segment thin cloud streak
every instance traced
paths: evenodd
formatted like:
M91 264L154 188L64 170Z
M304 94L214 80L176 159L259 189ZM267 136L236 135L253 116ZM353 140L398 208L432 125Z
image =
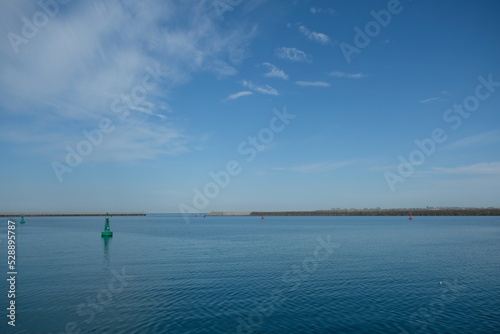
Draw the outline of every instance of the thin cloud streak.
M447 168L443 167L434 167L430 173L451 174L476 174L480 175L485 174L500 174L500 162L493 162L489 163L484 162L480 163L467 166L463 166Z
M340 78L359 79L364 78L368 76L367 74L359 73L347 73L338 71L334 71L328 74L331 76Z
M440 97L432 97L430 98L424 99L419 101L419 103L426 104L434 102L442 101L446 101Z
M296 81L295 83L300 86L309 87L329 87L330 85L331 84L326 82L320 81Z
M225 97L224 101L235 100L239 98L244 96L248 96L253 94L253 92L249 91L242 91L229 95L226 99Z
M257 85L255 84L251 81L243 80L242 85L254 91L262 94L273 95L279 95L278 91L272 87L268 85L260 86L262 85Z
M424 99L419 101L419 103L426 104L436 102L446 101L448 99L446 99L441 96L445 96L449 94L444 90L442 91L441 91L439 96L432 97Z
M319 163L302 165L291 167L279 167L273 168L273 170L280 171L290 171L302 173L318 173L331 171L339 168L354 164L356 161L348 160L350 161L330 162L323 162Z
M492 131L486 133L470 136L464 138L460 140L450 144L444 147L444 149L462 149L474 146L488 145L500 142L500 131Z

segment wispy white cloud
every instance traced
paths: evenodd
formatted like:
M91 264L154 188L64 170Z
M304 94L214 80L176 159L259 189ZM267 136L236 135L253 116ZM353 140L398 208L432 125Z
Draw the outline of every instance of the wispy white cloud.
M292 61L303 62L307 62L311 61L311 57L303 51L296 48L285 47L275 48L275 55L280 58L285 59Z
M325 45L329 44L331 41L330 37L325 34L317 32L311 31L306 27L303 25L299 25L298 28L301 33L309 39L318 43Z
M451 168L440 167L436 167L431 170L435 173L452 174L480 174L478 175L487 174L500 174L500 162L494 162L488 163L484 162L480 163L466 166L450 167Z
M227 77L236 75L238 72L235 67L234 67L230 65L226 62L221 60L216 60L206 65L205 69L212 72L216 74L218 78L222 79Z
M91 157L91 159L108 160L109 151L114 153L113 160L124 161L132 161L140 159L153 159L160 155L176 155L189 150L186 145L189 138L177 127L172 124L166 123L164 124L133 120L123 123L117 123L117 129L103 143L102 148L96 155Z
M242 85L254 91L262 94L273 95L279 95L278 91L274 88L268 85L260 86L262 85L257 85L255 84L251 81L243 80Z
M461 149L475 146L486 145L500 142L500 131L493 131L475 135L466 137L462 139L448 145L443 148L447 149Z
M313 87L329 87L330 85L331 84L326 82L320 81L296 81L295 83L298 85L302 86Z
M113 122L114 130L111 134L104 134L102 143L94 147L91 154L85 157L85 161L116 161L127 162L145 159L152 159L160 155L176 155L188 151L190 138L176 126L167 120L153 121L131 117L119 122ZM25 148L25 153L49 155L53 160L64 161L67 151L63 148L67 145L74 148L84 138L81 131L70 134L62 133L56 129L58 125L47 126L50 131L42 132L38 130L39 124L30 122L24 125L23 132L4 125L0 125L0 139L15 143L29 144L35 141L37 145ZM87 128L86 131L92 131L92 128Z
M419 101L419 103L421 103L425 104L435 102L444 100L440 97L432 97L430 98L424 99Z
M267 63L263 63L262 65L268 68L268 72L264 74L264 76L269 77L276 78L280 78L286 80L288 79L288 75L285 72L274 65L270 63L266 62Z
M25 139L34 145L45 145L46 152L55 156L67 145L81 139L81 130L95 128L103 116L112 119L117 128L100 147L114 147L105 157L110 160L121 160L123 156L130 160L187 150L190 138L181 127L168 121L165 112L172 112L167 102L172 88L188 83L193 73L207 71L220 78L237 74L236 65L245 58L248 43L255 34L255 28L222 29L216 15L207 10L207 6L213 11L213 6L196 1L170 2L159 1L137 2L112 0L104 2L70 2L53 17L28 43L19 45L20 52L16 55L7 37L0 41L0 109L11 117L1 125L17 128L23 125L19 119L30 117L30 124L51 124L33 128L32 137ZM131 113L127 120L120 120L110 107L115 99L127 100L143 82L148 67L160 68L162 78L139 103L127 103L126 109ZM21 25L18 17L41 10L34 2L21 1L2 7L1 16L6 31L20 32ZM180 19L178 14L187 11L191 14ZM54 138L54 131L57 131L57 143L51 142ZM120 128L128 129L121 136ZM4 19L11 16L17 19ZM12 141L4 136L3 140Z
M252 95L254 93L250 91L242 91L229 95L226 99L225 97L224 101L233 100L237 99L244 96Z
M131 110L141 112L147 115L155 116L160 118L162 119L166 119L166 116L160 113L154 112L155 108L155 104L148 101L145 101L141 103L136 105L130 105L129 108Z
M291 167L276 167L272 170L279 171L291 171L303 173L315 173L326 172L340 168L346 166L351 165L356 162L351 160L350 161L330 162L320 162L320 163L300 165Z
M446 99L442 97L448 95L448 92L444 90L442 91L441 91L439 96L432 97L424 99L419 101L419 103L426 104L436 102L446 101L448 99Z
M322 10L320 9L315 7L311 7L310 10L311 13L315 14L320 12Z
M367 74L359 73L349 73L338 71L334 71L329 73L330 76L341 78L358 79L364 78L368 76Z

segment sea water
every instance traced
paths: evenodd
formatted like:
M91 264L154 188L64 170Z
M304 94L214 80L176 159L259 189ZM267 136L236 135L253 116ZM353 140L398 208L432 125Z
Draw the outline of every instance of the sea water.
M412 222L406 217L238 217L190 217L188 221L179 216L157 214L137 217L111 217L112 238L101 238L104 217L27 217L25 225L16 224L16 327L8 325L8 282L3 279L0 333L489 333L500 333L500 217L416 217ZM7 279L7 223L1 231L0 246L4 255L4 274Z

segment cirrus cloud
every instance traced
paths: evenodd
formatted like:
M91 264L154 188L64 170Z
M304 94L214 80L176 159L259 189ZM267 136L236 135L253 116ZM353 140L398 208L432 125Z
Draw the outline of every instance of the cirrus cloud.
M305 36L309 39L318 43L325 45L329 44L331 41L330 37L325 34L317 32L311 31L306 27L303 25L299 25L298 30Z
M262 94L273 95L279 95L278 91L274 88L268 85L260 86L262 85L257 85L255 84L251 81L243 80L242 85L254 91Z
M253 92L249 91L242 91L230 95L222 101L225 101L234 100L244 96L248 96L253 94Z
M310 62L311 57L303 51L296 48L285 47L275 48L275 55L280 58L285 59L296 62Z
M267 63L263 63L262 65L268 68L268 72L264 74L264 76L269 77L276 78L280 78L286 80L288 79L288 75L285 72L274 65L270 63L266 62Z
M297 81L294 83L301 86L310 87L329 87L330 85L331 84L326 82L320 81Z
M368 76L367 74L359 73L347 73L339 71L334 71L329 73L330 76L341 78L358 79L364 78Z

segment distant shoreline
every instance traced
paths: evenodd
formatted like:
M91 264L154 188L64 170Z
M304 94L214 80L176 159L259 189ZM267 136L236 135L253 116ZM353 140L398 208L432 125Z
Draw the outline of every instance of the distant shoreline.
M213 211L205 214L197 214L197 216L292 216L409 216L410 212L414 216L500 216L500 208L496 208L444 209L423 209L414 208L410 209L369 209L363 210L359 209L339 210L296 211L264 211L242 212L224 212L220 211L216 212ZM106 216L107 212L0 212L0 217L60 217L83 216ZM144 216L148 215L146 212L109 212L109 216ZM186 215L179 213L179 217ZM155 215L154 213L150 213L149 215ZM195 215L194 213L189 215Z
M57 217L80 216L107 216L108 212L0 212L0 217L20 217L22 216L27 217ZM146 216L146 212L109 212L110 216Z
M365 210L332 210L310 211L278 211L266 212L262 211L248 212L211 212L206 215L209 216L407 216L411 214L414 216L500 216L500 209L496 208L487 208L485 209L480 208L476 209L395 209Z

